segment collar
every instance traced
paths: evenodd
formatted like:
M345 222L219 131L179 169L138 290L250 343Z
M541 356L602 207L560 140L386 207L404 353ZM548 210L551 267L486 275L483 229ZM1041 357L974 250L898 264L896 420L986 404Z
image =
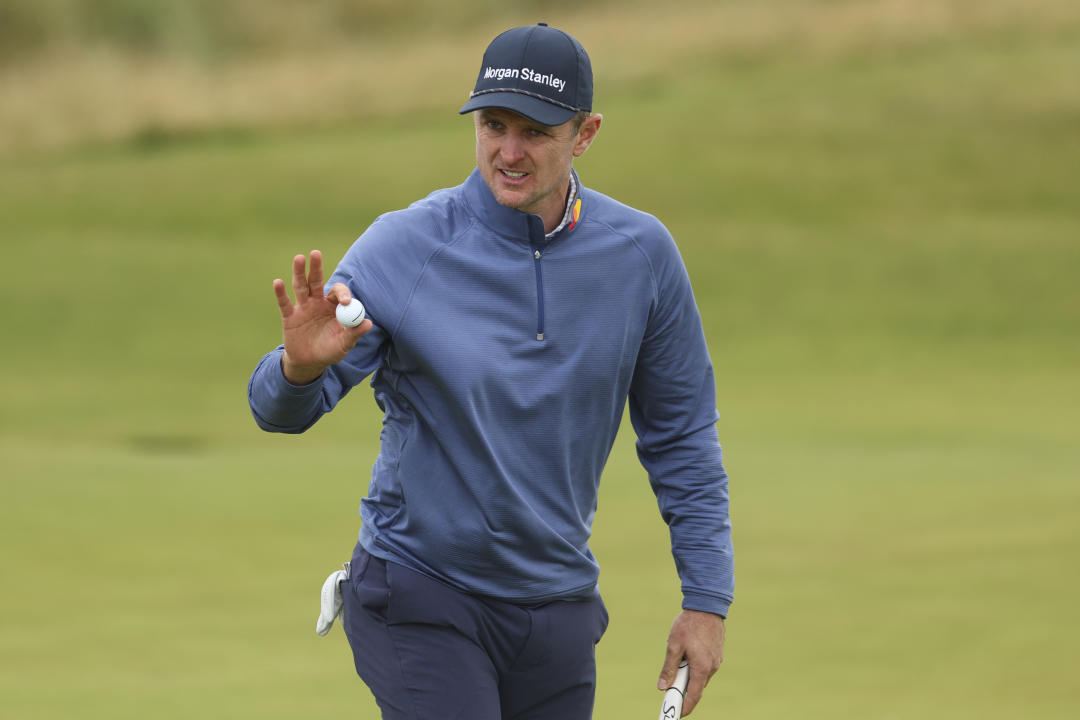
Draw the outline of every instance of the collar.
M551 235L545 235L543 222L539 216L504 206L498 203L477 169L473 169L463 185L465 199L471 211L479 218L482 223L494 231L515 240L525 240L535 245L543 245L558 232L572 230L580 215L581 201L581 185L575 171L571 170L571 191L568 198L567 209L563 222Z
M546 239L550 239L565 228L569 224L576 223L576 217L572 218L572 213L577 196L577 182L574 173L571 171L567 201L563 217L559 225L552 231L545 235ZM580 204L577 205L579 210Z

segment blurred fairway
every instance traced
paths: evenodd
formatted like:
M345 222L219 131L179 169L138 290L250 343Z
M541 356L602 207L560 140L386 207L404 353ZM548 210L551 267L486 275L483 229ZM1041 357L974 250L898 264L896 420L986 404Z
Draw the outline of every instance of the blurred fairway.
M620 13L592 3L575 15L563 5L543 16L576 34L592 52L604 128L579 170L586 184L663 218L683 249L703 314L718 376L721 439L731 477L738 580L725 662L694 718L1072 718L1079 717L1080 481L1080 7L1068 2L821 2L651 10L635 3ZM288 271L290 256L318 246L333 263L377 214L464 179L472 164L471 122L454 114L487 38L503 26L537 19L530 12L469 33L444 67L437 109L420 103L320 124L237 122L188 130L160 118L124 139L11 149L0 158L0 228L4 257L0 434L4 502L0 504L0 718L376 718L374 704L353 671L343 634L314 635L319 586L351 550L377 444L379 414L365 385L303 437L263 435L250 418L244 391L253 364L281 337L270 281ZM598 720L655 717L660 697L654 686L679 595L667 538L625 428L605 475L593 542L613 623L599 648Z

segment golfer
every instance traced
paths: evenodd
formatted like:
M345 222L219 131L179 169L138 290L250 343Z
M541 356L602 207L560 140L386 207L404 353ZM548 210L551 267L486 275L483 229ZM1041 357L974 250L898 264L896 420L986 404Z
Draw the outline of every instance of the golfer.
M387 719L583 719L591 717L595 691L595 648L609 621L598 590L598 565L588 545L602 474L627 403L640 457L668 527L684 600L670 632L658 686L668 687L683 656L689 661L690 681L683 713L692 711L722 660L725 617L734 592L727 484L718 438L713 368L686 270L671 235L658 220L586 187L572 168L597 137L603 117L594 113L591 61L574 37L542 24L506 30L488 45L471 97L459 112L473 114L477 167L460 186L437 191L406 209L381 215L354 243L326 283L319 251L293 258L291 300L281 279L273 282L285 341L258 363L249 383L249 402L259 427L272 432L303 433L368 376L384 420L349 577L342 585L345 627L357 669ZM353 329L337 323L334 308L355 298L363 302L369 317Z

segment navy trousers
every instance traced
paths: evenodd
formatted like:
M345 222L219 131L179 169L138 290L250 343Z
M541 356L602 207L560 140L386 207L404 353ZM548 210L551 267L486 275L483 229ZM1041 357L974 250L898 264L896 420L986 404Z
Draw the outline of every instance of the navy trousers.
M352 561L350 578L342 586L345 628L358 673L374 694L385 720L551 720L587 720L591 717L595 692L595 646L607 627L608 615L599 596L584 600L557 601L533 607L516 605L464 593L423 574L373 556L358 546Z

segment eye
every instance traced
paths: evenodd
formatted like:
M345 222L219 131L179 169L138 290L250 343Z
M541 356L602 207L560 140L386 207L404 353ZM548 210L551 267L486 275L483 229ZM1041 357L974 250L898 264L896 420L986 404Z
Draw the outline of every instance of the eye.
M529 136L535 138L542 137L548 135L543 131L536 128L528 128L527 132Z

